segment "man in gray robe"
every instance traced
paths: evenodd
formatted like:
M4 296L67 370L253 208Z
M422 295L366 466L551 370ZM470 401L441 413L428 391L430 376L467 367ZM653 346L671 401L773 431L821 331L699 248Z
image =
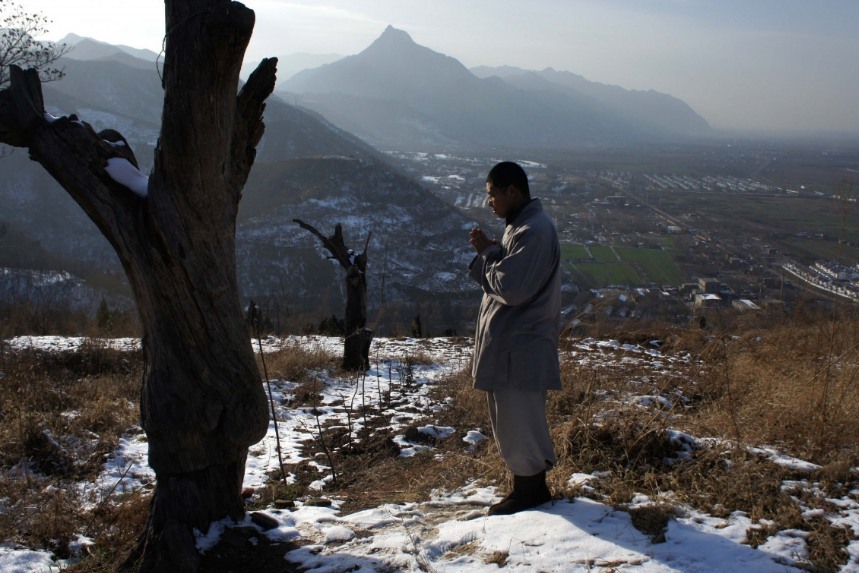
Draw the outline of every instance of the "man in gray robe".
M513 491L500 502L489 508L489 515L506 515L538 506L551 500L551 494L546 484L546 470L551 469L556 461L546 419L546 391L561 389L558 352L560 321L560 248L555 228L538 199L531 199L527 176L519 164L504 162L493 167L487 178L488 204L496 215L507 222L502 241L490 240L482 230L475 228L470 231L470 242L477 253L469 268L469 275L481 285L484 293L476 325L474 358L472 374L475 388L486 391L493 433L501 455L514 477Z

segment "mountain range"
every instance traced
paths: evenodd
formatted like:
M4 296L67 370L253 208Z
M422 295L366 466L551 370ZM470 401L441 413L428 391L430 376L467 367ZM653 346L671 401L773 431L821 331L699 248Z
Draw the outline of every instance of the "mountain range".
M57 43L70 45L73 49L66 55L66 59L83 60L107 60L118 61L133 67L146 68L154 68L158 54L148 49L139 49L124 45L113 45L87 37L83 37L70 32Z
M712 133L708 123L682 101L669 95L653 92L629 91L619 87L594 83L574 74L547 69L537 73L513 68L469 70L456 59L416 44L407 33L389 26L380 37L362 52L316 68L304 70L282 83L278 94L289 102L297 98L302 106L316 110L336 125L379 147L413 151L456 147L477 150L503 149L568 148L584 144L638 142L706 136Z
M296 74L306 69L310 69L334 62L344 57L342 55L330 53L326 54L293 53L278 56L277 84L280 85ZM251 61L243 63L241 73L241 77L244 81L256 67L260 61Z
M312 310L325 304L338 310L342 304L340 270L327 261L318 240L292 222L295 217L303 220L329 235L337 222L342 223L348 246L361 250L370 232L368 282L373 306L385 269L385 301L411 303L442 296L461 297L474 290L461 271L470 256L465 229L471 224L466 217L387 163L382 154L357 137L331 124L317 113L271 97L265 111L266 130L240 205L237 230L238 270L243 296L255 299L288 291L297 306ZM110 52L100 43L88 59L61 59L66 75L61 81L43 84L47 111L55 115L76 114L96 129L115 128L126 136L145 174L151 170L159 131L163 93L155 67L142 60L131 65L123 61L127 53ZM122 272L115 254L101 234L63 189L36 163L29 160L25 151L19 150L1 160L4 177L0 178L0 216L10 227L9 235L47 264L62 260L67 268Z
M547 91L564 94L574 98L583 96L597 102L633 123L644 125L658 133L667 131L679 134L705 134L711 131L706 121L684 102L672 96L652 90L645 91L627 90L619 86L589 81L582 76L566 71L557 71L552 68L547 68L541 71L527 70L510 66L495 67L479 66L469 70L479 78L499 77L509 84L520 89L531 92Z

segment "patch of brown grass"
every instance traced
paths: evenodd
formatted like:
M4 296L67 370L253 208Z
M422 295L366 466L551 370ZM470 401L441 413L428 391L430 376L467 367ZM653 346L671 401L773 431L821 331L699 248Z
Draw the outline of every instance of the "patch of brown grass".
M418 347L417 349L408 353L404 356L403 361L405 364L418 365L430 365L434 363L432 355L422 348Z
M147 489L120 497L109 504L97 509L90 519L92 523L90 535L95 534L93 539L95 544L87 550L86 558L67 569L68 573L102 573L106 571L115 571L119 565L123 563L135 545L144 528L149 515L151 496Z
M287 345L275 352L265 354L265 360L270 379L278 379L301 383L312 380L313 372L324 370L337 371L340 366L338 359L321 345ZM260 372L263 372L262 364L255 341L254 348Z
M496 551L485 556L484 561L487 564L496 564L500 569L506 566L509 555L509 551Z
M141 352L124 353L106 348L104 344L94 340L87 343L77 352L46 354L35 351L7 352L3 359L0 387L0 469L7 474L0 481L0 498L4 498L4 505L16 510L0 512L0 538L21 542L29 547L50 549L62 557L68 557L66 548L74 533L90 529L89 536L116 526L106 524L107 508L117 509L112 500L102 505L100 515L83 510L84 501L75 485L79 481L93 478L100 472L104 454L114 451L122 432L139 422L139 413L132 401L138 399L142 372Z
M641 532L648 536L653 544L664 543L666 540L665 533L670 518L674 516L674 509L670 504L660 503L628 509L632 525Z
M809 554L809 561L814 564L815 571L822 573L834 573L841 570L843 566L848 562L849 558L846 548L849 543L856 538L851 529L843 526L834 526L828 521L822 518L817 518L809 522L811 532L808 540Z
M711 344L712 351L706 373L700 377L699 388L703 401L694 421L701 426L712 429L713 434L727 436L745 443L779 445L799 457L823 465L856 458L856 447L859 440L859 319L843 317L837 319L801 315L785 322L760 328L750 325L740 325Z

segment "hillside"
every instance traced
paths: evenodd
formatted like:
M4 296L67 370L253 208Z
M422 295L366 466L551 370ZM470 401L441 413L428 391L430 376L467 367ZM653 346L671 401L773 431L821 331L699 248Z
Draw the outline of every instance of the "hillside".
M294 217L301 219L327 234L333 233L334 223L342 223L347 244L356 251L363 249L368 233L373 232L369 247L368 288L372 295L371 306L377 306L383 271L386 277L385 300L422 300L439 294L475 291L462 271L472 257L466 237L470 222L456 210L444 204L416 183L398 174L384 163L333 155L325 155L256 164L246 186L238 217L237 242L240 284L247 295L252 297L279 291L285 284L295 298L307 301L305 305L315 307L327 296L340 297L339 267L325 259L318 240L293 222Z
M292 218L304 218L329 234L338 221L357 249L372 229L370 291L379 285L383 253L388 242L386 300L416 302L432 295L462 291L466 287L461 278L467 243L463 229L469 222L415 182L396 173L380 153L359 138L339 128L316 113L273 97L268 101L265 113L266 132L258 148L257 162L246 185L240 206L237 235L242 293L259 298L282 290L285 275L299 306L316 308L331 290L331 301L339 300L337 270L323 260L309 236L302 236ZM54 116L75 114L98 130L112 127L125 135L145 172L151 169L159 129L162 91L154 66L130 66L120 61L134 56L121 51L118 59L104 59L110 45L97 44L96 60L63 59L67 77L44 87L46 107ZM83 212L39 165L29 160L25 153L17 152L3 160L5 175L0 182L0 210L27 244L38 244L45 254L58 256L69 265L85 264L87 269L118 270L120 265L112 249ZM374 293L371 306L379 297Z
M859 470L857 453L856 318L843 317L835 340L819 335L832 318L805 313L800 320L777 313L751 319L724 338L694 326L623 333L619 339L564 337L560 353L563 390L549 393L547 413L558 461L547 477L555 499L534 509L507 516L488 516L485 509L509 490L508 475L491 436L484 395L471 387L469 364L473 342L466 338L375 338L371 350L371 370L361 379L338 368L344 341L336 337L266 337L259 343L269 372L274 419L263 439L250 448L242 477L247 515L243 522L217 521L196 536L204 571L324 571L553 572L746 573L856 572L859 561ZM0 571L22 573L72 563L53 561L80 553L83 571L107 571L124 558L145 523L155 474L148 463L148 441L138 423L139 380L143 369L140 339L23 336L6 339L6 376L0 399L19 405L27 421L22 429L19 416L0 417L0 467L12 478L3 492L6 507L30 506L30 512L0 511ZM831 353L845 357L844 367L825 381L814 373Z
M278 84L286 81L296 74L305 69L310 69L342 59L342 55L333 53L325 54L295 53L277 56L278 60L278 65L277 80ZM256 67L260 61L247 61L243 63L241 77L244 81Z

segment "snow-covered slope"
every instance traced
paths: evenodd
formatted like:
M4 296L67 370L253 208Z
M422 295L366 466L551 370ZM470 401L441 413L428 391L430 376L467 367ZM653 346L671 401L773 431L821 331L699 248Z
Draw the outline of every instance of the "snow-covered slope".
M672 492L664 492L657 500L638 493L626 509L616 509L603 500L581 497L559 500L513 516L486 516L484 508L501 497L494 486L468 478L448 491L436 490L426 499L407 503L387 503L350 514L341 511L344 502L332 494L330 508L298 500L292 510L268 507L260 511L274 520L273 528L257 533L273 542L301 540L301 547L287 553L285 558L308 571L350 571L373 573L390 571L493 572L499 569L521 572L547 571L561 573L607 571L724 573L728 572L795 573L809 569L808 532L795 529L771 532L753 549L746 538L760 526L742 511L716 517L672 501ZM376 362L367 375L362 399L375 409L380 405L376 398L396 387L398 400L389 400L387 414L402 458L432 449L432 445L406 440L404 429L447 408L447 403L434 401L432 389L436 382L469 361L470 340L438 339L374 339L371 355ZM319 479L310 486L324 494L331 480L331 468L307 458L301 444L313 436L317 412L321 423L348 424L353 439L359 440L362 418L347 418L342 397L356 389L354 381L322 371L316 373L321 396L318 407L288 407L298 385L291 380L272 380L274 404L285 463L308 462L319 470ZM577 341L563 359L601 368L614 368L633 362L651 372L680 372L694 363L690 356L672 356L638 345L587 339ZM138 427L128 431L94 483L79 484L96 501L104 491L132 492L148 486L154 476L146 461L146 440ZM270 423L266 437L250 449L243 486L258 489L278 466L274 423ZM664 532L665 542L655 542L633 525L630 511L670 503L674 511ZM32 566L56 566L48 552L6 546L0 548L0 571L22 573ZM417 431L444 440L461 440L458 448L465 452L487 438L481 428L428 426L420 426ZM859 532L859 492L827 500L834 509L825 519ZM795 477L782 483L783 492L825 487L802 477L802 473L819 467L762 449L760 453L792 468ZM343 339L320 337L263 340L265 353L293 345L339 353ZM74 349L82 340L57 337L23 337L6 341L9 349L36 348L51 352ZM227 527L257 527L249 519L242 523L217 522L197 538L199 551L210 551ZM405 393L401 379L403 355L421 352L433 363L413 366L413 387ZM848 560L838 571L859 572L859 540L847 544ZM563 476L572 484L595 484L606 477L598 472ZM136 340L113 340L112 348L136 349ZM627 396L631 404L647 396Z

